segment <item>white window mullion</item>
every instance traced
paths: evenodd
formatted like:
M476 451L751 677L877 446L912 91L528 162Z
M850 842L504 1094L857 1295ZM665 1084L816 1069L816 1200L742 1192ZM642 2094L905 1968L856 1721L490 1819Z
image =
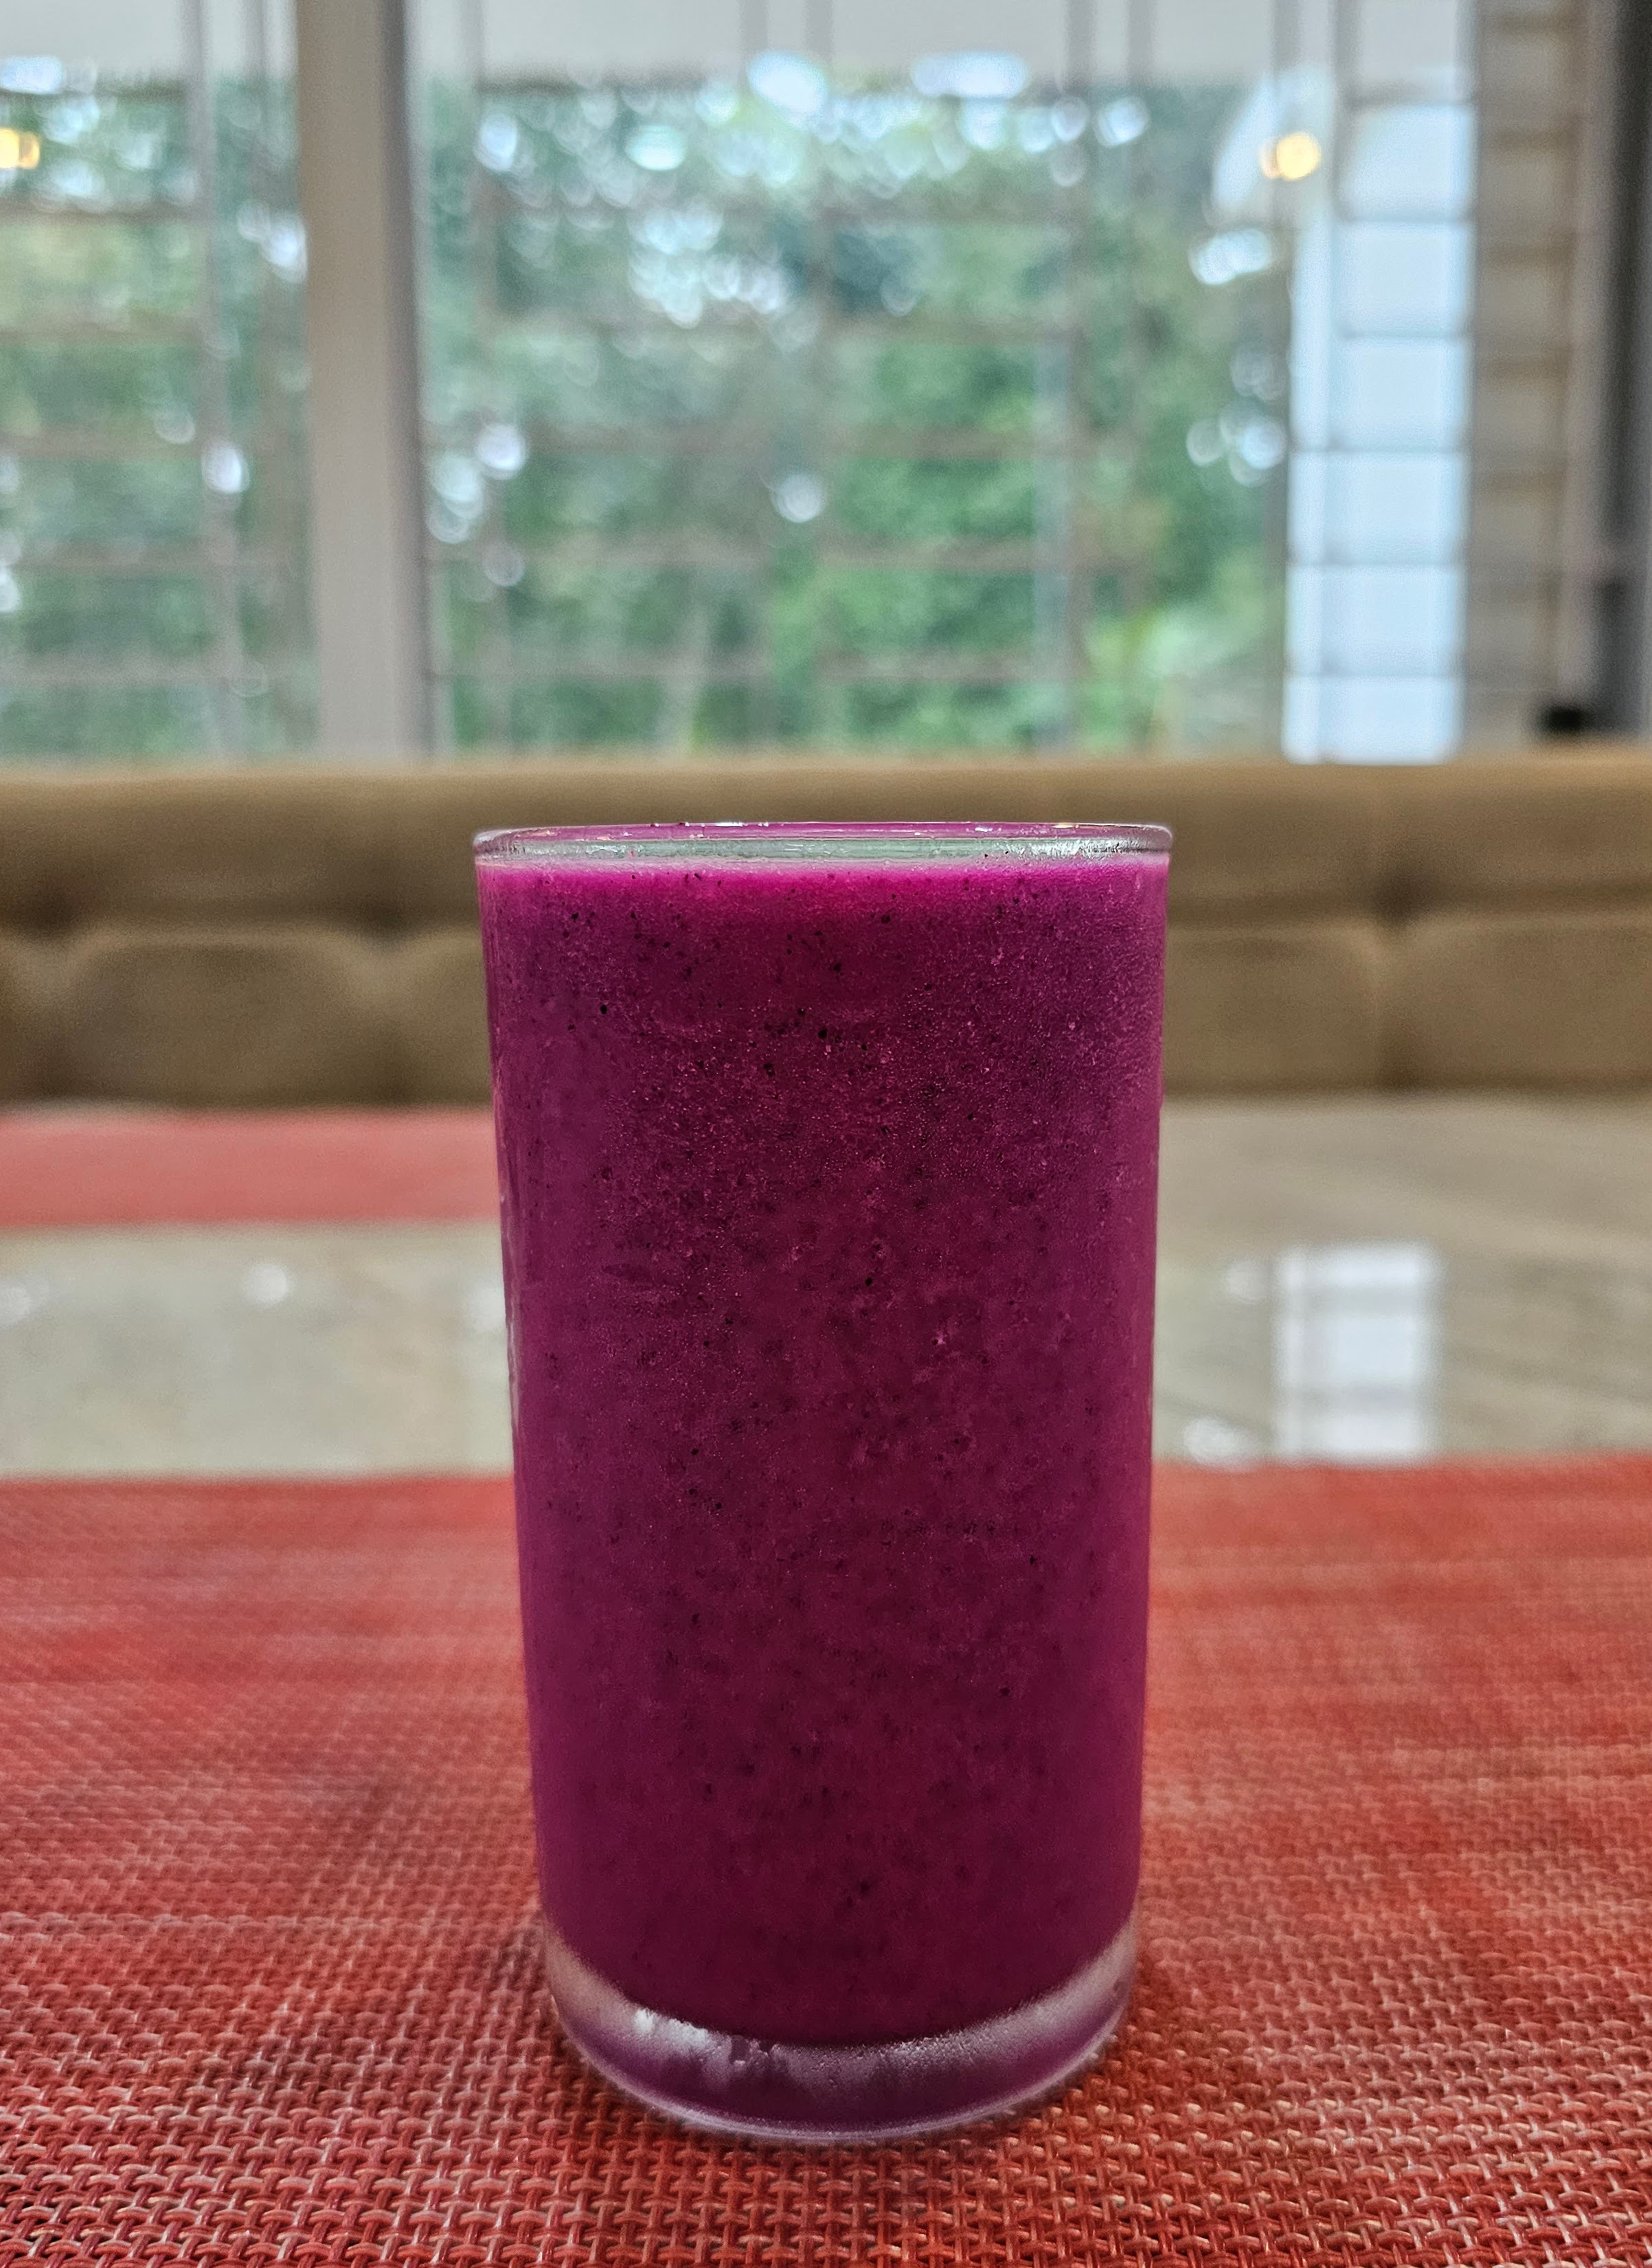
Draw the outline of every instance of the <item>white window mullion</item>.
M330 753L405 754L427 745L427 670L411 176L408 153L402 0L297 0L299 181L307 242L313 608L320 676L321 740Z

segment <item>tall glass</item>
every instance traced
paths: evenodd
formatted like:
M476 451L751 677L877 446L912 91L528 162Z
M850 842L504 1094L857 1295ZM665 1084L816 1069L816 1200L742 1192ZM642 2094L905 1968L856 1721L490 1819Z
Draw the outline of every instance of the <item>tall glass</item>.
M544 829L483 836L477 846L500 1163L522 1604L539 1865L553 1991L565 2030L594 2065L643 2099L701 2125L800 2139L917 2132L1006 2108L1075 2069L1110 2034L1129 1994L1139 1841L1156 1168L1167 833L1153 827L788 824Z

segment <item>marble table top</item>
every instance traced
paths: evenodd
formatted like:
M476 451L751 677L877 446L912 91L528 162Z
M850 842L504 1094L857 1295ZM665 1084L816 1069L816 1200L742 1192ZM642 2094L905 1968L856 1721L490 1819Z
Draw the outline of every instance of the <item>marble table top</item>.
M1336 1101L1172 1105L1165 1125L1156 1437L1161 1454L1218 1465L1276 1458L1384 1464L1460 1452L1652 1447L1652 1102L1363 1097ZM14 1473L334 1473L502 1469L509 1461L503 1307L494 1226L462 1221L428 1225L60 1230L0 1234L0 1471Z

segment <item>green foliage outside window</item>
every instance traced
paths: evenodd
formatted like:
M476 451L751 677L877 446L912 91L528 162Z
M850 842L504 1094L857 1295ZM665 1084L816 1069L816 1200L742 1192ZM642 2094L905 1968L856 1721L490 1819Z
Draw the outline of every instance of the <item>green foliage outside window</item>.
M1281 609L1284 289L1267 268L1213 288L1194 274L1213 154L1234 98L1221 91L963 101L837 85L797 64L793 101L732 86L434 89L430 97L426 364L433 611L445 722L459 746L613 741L1099 747L1264 745L1277 738Z
M306 745L314 736L314 688L306 593L302 235L293 211L291 104L280 90L223 82L215 93L208 151L183 89L67 87L48 95L0 94L0 125L34 140L39 163L0 176L0 757L158 758L225 751L255 755Z
M1221 286L1196 275L1212 158L1234 99L1221 90L962 100L837 84L795 62L771 85L431 87L425 93L421 259L431 628L439 732L457 748L619 744L1191 747L1275 740L1281 644L1285 288L1270 245ZM314 670L307 614L302 237L294 210L291 89L224 82L205 122L172 86L0 93L0 126L38 140L39 165L0 175L0 758L271 755L314 744Z

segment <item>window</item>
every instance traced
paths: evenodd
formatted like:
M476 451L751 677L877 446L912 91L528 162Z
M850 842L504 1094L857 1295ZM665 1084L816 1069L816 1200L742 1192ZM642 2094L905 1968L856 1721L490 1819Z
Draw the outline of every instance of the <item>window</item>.
M590 55L546 55L538 13L488 7L468 77L454 47L424 81L430 196L424 344L432 619L440 727L457 745L812 743L918 746L1265 746L1278 736L1288 320L1276 236L1254 217L1212 224L1209 182L1243 89L1233 63L1154 71L1120 48L1110 76L1083 76L1051 38L1036 53L947 49L835 65L777 48L705 68L718 26L705 23L699 72L682 53L693 12L662 18L653 60L638 22L627 68Z
M276 750L309 743L316 729L305 596L303 232L295 206L291 109L278 26L256 4L228 10L51 6L11 1L0 65L0 755L138 755Z
M1466 9L1442 0L1423 15L1370 6L1342 11L1333 68L1299 67L1263 83L1235 125L1230 148L1239 189L1247 145L1279 124L1299 132L1302 118L1331 151L1294 229L1287 657L1282 734L1287 753L1301 759L1434 759L1449 753L1463 737L1476 160Z
M528 0L407 0L412 194L397 104L314 98L362 69L401 92L398 43L345 33L399 12L386 0L10 0L0 52L0 759L277 755L311 747L737 747L1287 751L1301 759L1434 759L1463 744L1523 740L1545 701L1592 698L1603 585L1616 571L1600 534L1612 11L1582 0L623 0L571 12ZM362 296L328 253L344 241L397 302L350 330ZM294 38L306 63L309 352Z

